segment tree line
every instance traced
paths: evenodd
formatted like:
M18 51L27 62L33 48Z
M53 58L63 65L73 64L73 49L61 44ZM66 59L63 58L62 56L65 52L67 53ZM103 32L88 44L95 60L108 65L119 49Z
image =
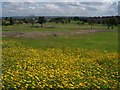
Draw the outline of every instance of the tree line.
M35 23L40 23L42 28L43 24L47 22L47 19L45 17L33 18L35 17L22 18L6 17L4 18L2 18L2 25L6 26L10 25L19 24L27 24L31 23L32 27L34 24Z
M107 28L110 29L110 28L113 29L115 25L116 26L120 24L120 16L113 16L99 17L76 17L78 16L72 17L61 17L47 18L43 16L36 17L32 16L25 18L20 18L8 17L2 18L2 25L6 25L4 26L18 24L22 24L27 23L25 24L31 23L32 27L35 23L39 23L41 28L42 26L43 28L43 24L49 22L54 22L58 24L59 23L65 24L67 23L71 23L71 21L77 21L77 24L82 24L87 23L92 26L90 27L93 28L93 25L96 24L102 24L107 25Z

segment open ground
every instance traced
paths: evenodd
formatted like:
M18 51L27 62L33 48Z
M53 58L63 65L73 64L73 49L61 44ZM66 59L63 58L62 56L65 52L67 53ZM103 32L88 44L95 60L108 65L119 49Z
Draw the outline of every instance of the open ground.
M43 28L39 27L39 24L36 24L32 27L31 24L21 24L17 25L3 26L2 35L2 70L2 81L4 89L11 88L26 90L27 89L48 89L52 88L55 89L59 88L74 89L78 88L81 89L106 89L110 88L114 89L118 89L118 66L117 68L118 62L118 25L114 29L108 30L106 26L101 24L97 24L93 25L93 29L90 28L90 25L86 24L82 25L78 25L73 23L69 24L46 23Z

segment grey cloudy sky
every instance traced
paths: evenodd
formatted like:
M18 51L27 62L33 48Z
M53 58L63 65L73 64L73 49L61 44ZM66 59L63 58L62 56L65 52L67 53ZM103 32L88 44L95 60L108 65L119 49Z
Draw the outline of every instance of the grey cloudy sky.
M50 2L50 0L44 0L44 3L43 0L25 0L26 1L28 2L24 2L24 0L20 0L18 0L16 3L15 0L4 0L4 3L2 0L2 16L21 16L36 15L41 16L39 15L46 16L77 16L75 15L80 16L105 16L118 15L118 0L99 0L96 2L92 2L92 0L87 0L83 2L83 0L69 0L69 3L68 0L64 0L64 2L60 1L61 0L56 0L56 2ZM55 0L51 0L53 1Z

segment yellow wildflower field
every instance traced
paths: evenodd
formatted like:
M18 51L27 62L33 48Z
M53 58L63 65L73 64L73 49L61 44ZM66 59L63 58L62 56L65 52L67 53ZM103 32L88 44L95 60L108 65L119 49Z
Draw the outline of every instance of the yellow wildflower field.
M2 88L5 89L13 88L23 90L33 88L41 88L39 89L46 88L46 89L53 88L65 88L74 89L78 88L85 89L90 89L94 88L99 89L105 89L109 88L116 89L118 88L118 76L119 78L118 71L118 54L115 52L103 52L95 50L93 51L77 48L78 49L66 48L53 48L41 49L25 48L21 45L20 44L15 42L16 41L7 41L3 40L2 45L3 45L2 52Z

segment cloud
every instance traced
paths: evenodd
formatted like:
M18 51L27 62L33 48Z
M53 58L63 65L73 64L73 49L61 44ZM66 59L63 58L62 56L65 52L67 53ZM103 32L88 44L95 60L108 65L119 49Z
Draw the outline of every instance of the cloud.
M44 15L51 16L49 15L56 16L70 16L74 15L85 16L96 16L113 15L117 15L118 10L117 5L118 7L118 3L112 2L113 3L109 2L2 2L3 17L4 16L24 16L33 14L36 15Z
M27 7L30 9L35 9L37 7Z
M58 9L60 7L54 4L48 4L50 3L44 5L46 6L43 8L48 9Z
M119 0L95 0L97 1L89 0L2 0L2 2L119 2Z

